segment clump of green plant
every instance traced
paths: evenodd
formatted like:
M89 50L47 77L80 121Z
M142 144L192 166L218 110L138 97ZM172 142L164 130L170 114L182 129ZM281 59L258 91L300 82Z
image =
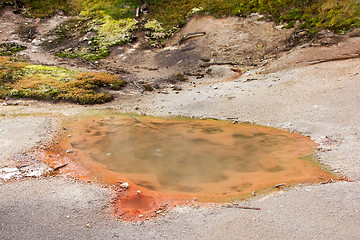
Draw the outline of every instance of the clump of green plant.
M174 35L179 29L180 28L174 27L170 29L166 30L163 28L161 23L155 20L148 20L144 25L142 29L146 31L145 33L146 37L150 39L152 41L150 45L150 46L155 47L162 46L164 40Z
M133 32L137 27L137 21L130 18L116 20L108 15L104 15L100 18L84 20L89 17L83 14L82 23L75 24L82 34L89 32L93 32L95 35L85 43L78 44L77 46L60 50L54 54L60 57L77 58L77 57L86 59L91 61L101 59L109 55L110 53L109 47L118 45L133 41L136 38ZM57 31L57 35L64 36L58 39L69 39L75 36L68 34L72 32L70 29L62 27Z
M44 18L53 16L53 15L59 11L61 11L66 14L69 15L74 15L79 13L81 0L64 0L60 1L48 0L24 0L22 1L24 6L22 13L27 16L29 17L38 18Z
M91 61L93 61L104 58L110 54L109 48L104 46L102 47L96 45L94 46L83 46L79 45L79 46L73 48L69 48L63 49L55 53L55 55L60 57L75 58L82 58Z
M192 11L192 9L203 9L199 11L203 14L209 14L220 17L230 15L246 16L254 12L258 12L263 14L267 17L277 22L287 23L287 28L293 27L298 23L300 28L307 29L311 32L315 32L321 29L329 29L336 32L340 32L355 28L360 26L360 2L357 0L346 0L342 1L332 0L248 0L231 1L221 0L186 0L172 1L170 5L168 0L150 0L150 10L149 17L163 23L166 29L175 26L181 26Z
M109 16L113 19L117 20L125 18L135 18L135 10L140 4L141 0L82 0L80 4L82 11L82 15L92 18L101 18L105 15Z
M9 43L0 43L0 56L12 56L18 52L26 49L26 47L15 43L11 43L7 42Z
M97 24L93 24L90 30L94 30L99 34L95 37L95 41L98 45L102 46L106 46L108 47L117 45L132 41L135 37L133 33L134 30L137 29L137 21L131 18L127 18L116 20L107 15L104 15L103 18L96 20Z
M38 65L31 65L22 61L7 57L0 57L0 98L4 99L8 97L41 99L57 101L61 100L70 101L81 104L97 104L111 101L114 98L109 94L99 90L103 87L108 87L112 89L117 90L124 86L124 81L117 76L109 73L95 73L81 72L57 67Z

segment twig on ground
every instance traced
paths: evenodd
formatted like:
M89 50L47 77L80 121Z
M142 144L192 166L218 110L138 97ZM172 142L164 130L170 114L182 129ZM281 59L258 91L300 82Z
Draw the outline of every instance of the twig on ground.
M341 57L338 57L326 59L321 59L310 61L306 61L311 65L319 64L321 63L335 61L347 60L349 59L360 58L360 54L355 54L353 55Z
M201 36L203 36L207 33L205 32L197 32L193 33L189 33L181 37L181 38L178 43L180 45L185 41L189 39Z
M68 165L67 163L65 164L64 164L54 168L52 171L56 171Z

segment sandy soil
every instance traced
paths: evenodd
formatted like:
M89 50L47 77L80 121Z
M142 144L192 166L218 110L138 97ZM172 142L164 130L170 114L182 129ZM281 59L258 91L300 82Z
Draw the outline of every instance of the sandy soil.
M117 93L117 97L113 102L99 106L78 106L63 103L55 104L32 101L17 101L18 106L9 105L10 101L0 106L0 167L14 167L19 164L10 157L25 152L36 146L43 145L55 132L53 127L58 119L90 109L114 109L121 112L130 112L166 116L179 116L212 117L233 121L248 122L297 131L309 136L320 144L319 159L327 167L337 173L350 178L355 182L340 182L322 185L306 186L300 185L267 195L258 196L239 204L254 207L261 207L260 211L220 206L205 208L196 206L178 207L158 219L142 223L126 223L111 219L109 207L111 199L111 191L100 186L87 184L59 176L51 178L26 178L16 181L0 182L0 239L7 239L209 239L355 239L360 237L358 230L360 222L360 122L359 90L360 86L360 59L333 61L311 65L310 61L360 53L360 37L346 37L337 44L329 46L299 46L287 52L278 52L274 58L264 52L258 56L266 55L269 59L260 59L257 67L244 64L238 66L245 73L241 76L235 74L228 65L211 66L211 74L199 79L190 76L187 82L181 84L182 90L173 90L168 84L158 91L141 93L134 86ZM215 62L223 59L207 54L212 51L204 43L210 44L214 38L190 40L189 45L202 46L197 49L181 51L184 46L144 52L143 56L152 56L146 64L135 56L141 54L141 49L128 52L135 55L129 63L139 62L137 72L124 76L131 80L158 80L178 71L199 70L197 65L174 61L173 66L161 64L158 70L149 70L150 67L157 67L157 60L166 53L172 59L177 59L179 51L188 55L180 55L185 59L198 59L208 56ZM237 26L234 19L222 20L210 20L222 27L228 20L230 26ZM248 29L229 45L234 46L251 33ZM101 63L105 67L118 57L125 57L115 53ZM195 32L198 19L194 24L186 26ZM242 61L234 55L228 60ZM216 27L217 37L223 33ZM279 45L279 40L274 40L273 46ZM278 29L271 25L276 36ZM124 46L129 50L137 45ZM216 51L223 52L218 45ZM1 26L10 26L3 22ZM211 21L205 17L204 22ZM120 61L116 67L122 66Z

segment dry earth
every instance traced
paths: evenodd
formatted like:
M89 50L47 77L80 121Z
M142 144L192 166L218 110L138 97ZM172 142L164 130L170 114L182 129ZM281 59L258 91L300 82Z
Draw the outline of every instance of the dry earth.
M301 185L267 195L258 196L239 204L254 207L261 207L260 211L225 207L220 205L204 208L196 205L177 208L156 219L142 223L129 223L112 220L109 211L111 191L96 185L91 185L60 176L48 178L24 178L0 183L0 239L229 239L356 239L360 237L360 135L360 62L359 58L311 64L315 60L337 58L360 53L360 37L341 36L338 43L325 46L320 44L300 45L286 52L287 45L284 41L292 34L291 30L282 30L271 23L250 19L242 20L234 18L215 19L207 18L192 19L163 49L151 50L143 49L141 44L134 43L116 49L107 59L99 61L99 69L120 68L130 72L122 76L129 81L160 83L161 90L141 93L134 85L116 93L117 97L112 103L96 106L77 106L65 103L56 104L24 100L4 102L0 107L0 168L20 166L17 159L30 149L44 145L61 129L56 122L60 119L91 109L113 109L120 112L132 112L163 116L212 117L231 121L248 122L300 132L311 137L320 144L319 160L331 170L354 181L309 186ZM206 71L200 68L201 58L208 58L213 62L238 62L236 68L244 72L241 76L233 72L230 65L213 65L204 78L190 77L185 83L175 83L183 88L175 90L166 80L174 73ZM57 65L62 62L66 66L83 69L93 67L56 58L27 42L30 50L24 53L30 61ZM25 21L32 21L6 12L1 15L0 28L0 40L21 41L12 31ZM202 30L208 32L204 37L194 38L181 45L176 44L181 35ZM38 39L55 25L40 22ZM50 21L62 22L63 17L57 16Z

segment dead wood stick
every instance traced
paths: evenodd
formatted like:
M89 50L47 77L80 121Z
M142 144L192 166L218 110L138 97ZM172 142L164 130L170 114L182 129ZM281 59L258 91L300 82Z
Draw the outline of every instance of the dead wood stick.
M204 74L198 73L184 73L184 75L191 76L199 78L203 78L204 76Z
M356 55L345 56L343 57L339 57L327 59L321 59L310 61L306 61L311 65L319 64L321 63L335 61L347 60L349 59L360 58L360 54L356 54Z
M262 210L260 208L254 207L239 206L238 206L236 208L246 209L255 210Z
M201 36L203 36L207 33L205 32L197 32L193 33L189 33L181 37L178 43L179 45L183 43L185 41L189 39Z
M60 169L68 165L67 163L65 164L64 164L54 168L52 171L55 171Z
M281 183L276 185L272 188L279 188L286 185L286 183Z
M239 65L238 63L232 62L214 62L212 63L205 63L200 66L203 67L209 67L213 65L233 65L231 66Z
M137 123L141 123L141 121L137 118L135 116L131 115L130 117L134 119Z
M232 205L227 205L227 208L238 208L242 209L257 210L261 210L260 208L256 207L241 206L237 204L230 204Z

